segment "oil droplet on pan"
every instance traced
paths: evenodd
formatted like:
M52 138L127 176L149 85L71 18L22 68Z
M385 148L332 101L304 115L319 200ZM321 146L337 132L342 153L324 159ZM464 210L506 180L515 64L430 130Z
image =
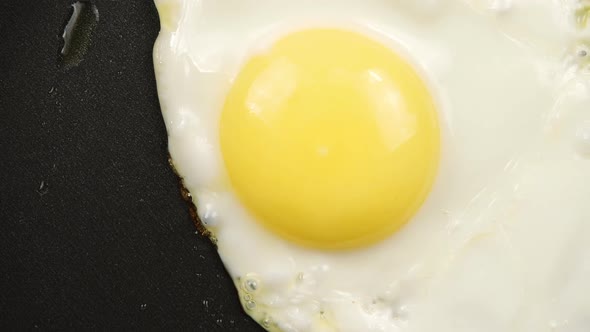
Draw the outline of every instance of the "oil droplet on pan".
M97 25L99 20L99 15L97 7L92 3L88 1L78 1L71 5L73 9L72 14L66 25L62 36L64 43L60 53L62 65L67 69L78 65L82 60L90 44L90 40L93 32Z

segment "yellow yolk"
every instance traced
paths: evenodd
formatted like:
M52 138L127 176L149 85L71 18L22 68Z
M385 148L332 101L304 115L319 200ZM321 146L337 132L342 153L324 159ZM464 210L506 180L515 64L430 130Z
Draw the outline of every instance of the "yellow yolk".
M432 185L438 163L440 139L435 104L425 84L409 63L389 48L360 34L336 29L311 29L293 33L279 40L268 50L250 59L239 72L226 98L220 121L220 139L222 154L230 181L239 198L252 215L270 230L296 243L317 248L342 249L369 245L390 235L410 219L425 199Z

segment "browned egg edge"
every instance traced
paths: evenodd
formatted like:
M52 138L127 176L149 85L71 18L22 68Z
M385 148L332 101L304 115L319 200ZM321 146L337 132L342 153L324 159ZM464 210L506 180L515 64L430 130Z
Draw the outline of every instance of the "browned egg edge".
M184 181L182 177L178 172L174 164L172 157L168 154L168 161L171 168L178 179L179 189L182 198L187 205L190 217L197 230L198 234L202 236L206 237L215 245L217 245L217 240L213 233L206 228L202 222L198 214L197 208L193 201L192 196L189 190L185 187Z

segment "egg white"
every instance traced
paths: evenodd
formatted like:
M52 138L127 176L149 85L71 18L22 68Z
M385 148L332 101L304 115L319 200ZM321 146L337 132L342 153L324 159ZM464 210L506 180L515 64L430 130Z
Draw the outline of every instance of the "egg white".
M175 167L197 206L202 222L215 236L220 255L237 288L245 310L268 330L297 331L470 331L590 331L590 216L590 173L589 162L590 112L590 80L584 74L580 58L570 51L577 38L567 6L558 1L519 1L353 0L345 1L229 0L156 0L163 26L153 52L160 102L169 137L169 148ZM253 219L235 196L225 174L218 138L218 120L224 98L242 62L290 30L325 25L358 30L405 54L423 75L438 102L443 133L442 159L437 181L425 204L406 227L385 241L363 249L329 253L300 247L275 236Z

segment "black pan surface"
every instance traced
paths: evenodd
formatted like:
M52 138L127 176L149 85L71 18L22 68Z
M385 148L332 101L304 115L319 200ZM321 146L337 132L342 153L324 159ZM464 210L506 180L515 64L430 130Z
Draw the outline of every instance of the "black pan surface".
M59 65L59 52L63 44L61 34L72 10L70 0L2 0L0 7L0 330L94 330L117 331L142 330L263 331L242 310L231 280L225 271L213 245L197 234L179 192L178 181L167 163L167 137L158 102L152 63L152 48L159 29L156 10L151 0L95 0L100 17L86 54L78 66L66 69Z

